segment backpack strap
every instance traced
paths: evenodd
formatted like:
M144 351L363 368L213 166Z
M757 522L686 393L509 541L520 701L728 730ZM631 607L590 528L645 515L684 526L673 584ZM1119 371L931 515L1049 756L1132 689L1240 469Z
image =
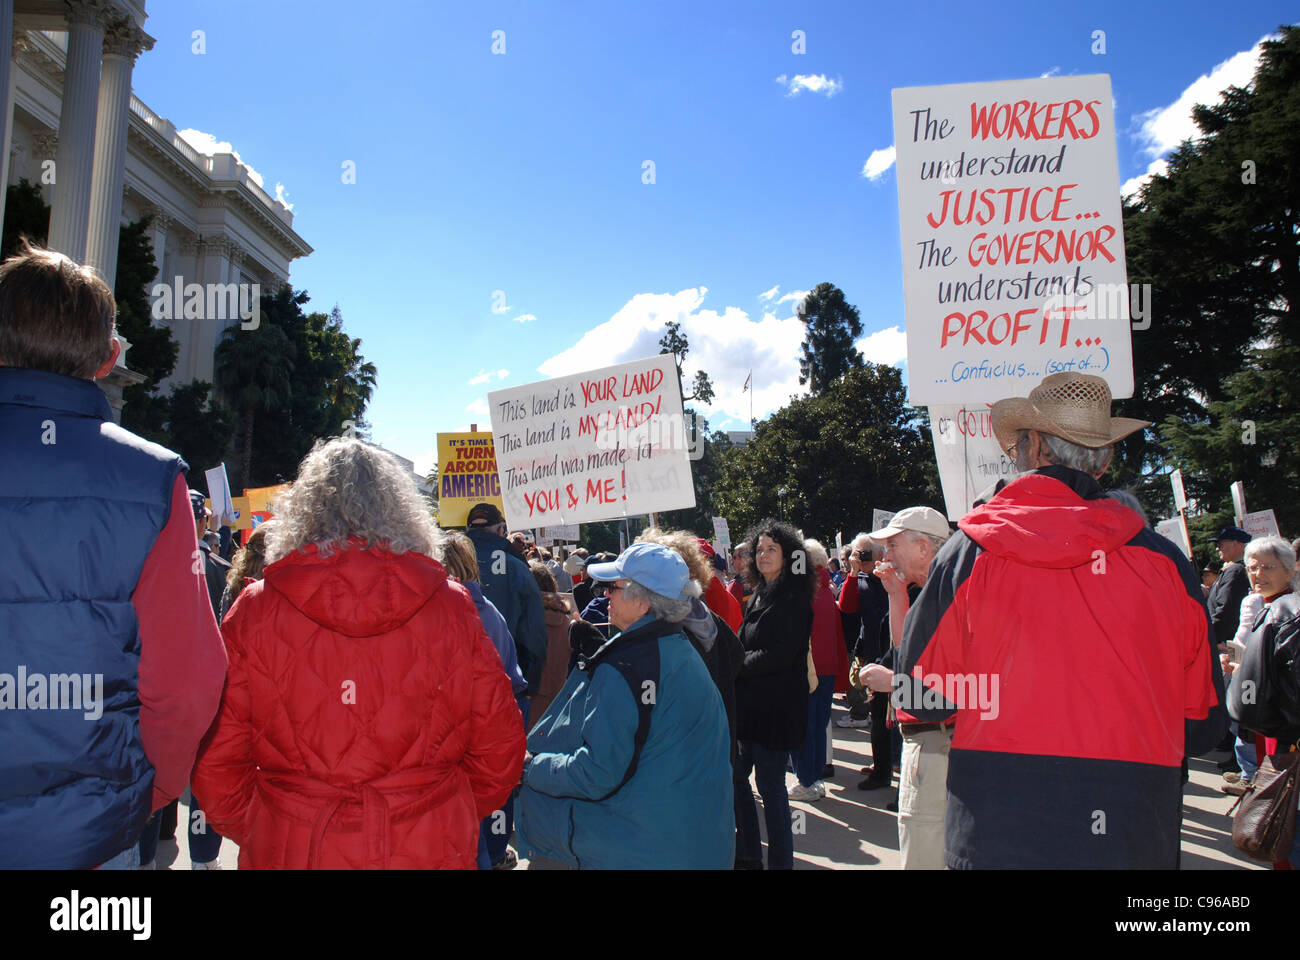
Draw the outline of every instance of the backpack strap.
M606 665L618 671L628 685L638 712L638 722L634 736L632 756L622 778L612 790L593 802L601 802L615 795L635 775L641 754L649 735L653 708L658 698L660 689L660 662L658 638L682 632L680 625L657 620L652 623L625 634L620 634L587 659L579 661L578 668L593 673L599 665Z

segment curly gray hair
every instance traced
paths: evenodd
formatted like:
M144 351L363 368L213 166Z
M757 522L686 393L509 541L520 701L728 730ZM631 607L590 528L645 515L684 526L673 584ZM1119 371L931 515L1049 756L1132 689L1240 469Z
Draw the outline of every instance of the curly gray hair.
M651 591L635 581L630 581L624 591L624 598L630 602L645 602L649 604L649 613L656 618L671 623L678 623L685 619L691 609L693 598L700 596L702 590L696 581L688 580L682 596L671 598Z
M350 437L318 442L300 464L297 481L273 503L276 525L268 540L267 564L314 543L325 557L352 537L397 553L414 552L442 561L445 536L433 520L415 484L395 458L380 449Z

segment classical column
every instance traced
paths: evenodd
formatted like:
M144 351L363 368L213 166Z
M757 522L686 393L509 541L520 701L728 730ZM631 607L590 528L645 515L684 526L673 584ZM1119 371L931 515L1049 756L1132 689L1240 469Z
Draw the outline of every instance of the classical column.
M68 18L68 47L62 94L58 150L56 156L54 199L49 232L49 246L81 263L85 260L93 167L99 79L103 42L105 4L100 0L64 0Z
M158 273L154 282L172 285L174 278L167 275L165 262L167 250L167 234L174 219L161 207L153 206L147 211L151 216L150 230L154 256Z
M132 75L135 60L139 53L152 47L154 41L128 20L122 19L109 26L103 41L103 63L99 89L97 121L86 255L86 262L110 287L114 285L121 219Z
M201 320L196 317L184 318L184 298L182 303L173 305L172 333L179 343L178 361L175 370L178 382L187 383L198 378L199 357L201 337ZM194 267L191 273L180 266L173 272L182 275L186 285L191 282L202 284L205 240L200 234L183 240L181 244L181 253L184 258L193 258Z
M12 127L12 91L10 81L10 73L13 44L13 0L0 0L0 66L0 159L0 223L2 223L6 198L9 172L9 162Z

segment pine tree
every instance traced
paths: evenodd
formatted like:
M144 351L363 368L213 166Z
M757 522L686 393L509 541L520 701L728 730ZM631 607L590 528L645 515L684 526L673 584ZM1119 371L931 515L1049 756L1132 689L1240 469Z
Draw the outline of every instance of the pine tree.
M863 329L858 309L847 302L842 290L829 283L820 283L808 294L802 306L800 317L807 328L801 348L799 384L808 385L813 396L825 395L834 383L850 371L862 368L864 361L854 342L862 335Z

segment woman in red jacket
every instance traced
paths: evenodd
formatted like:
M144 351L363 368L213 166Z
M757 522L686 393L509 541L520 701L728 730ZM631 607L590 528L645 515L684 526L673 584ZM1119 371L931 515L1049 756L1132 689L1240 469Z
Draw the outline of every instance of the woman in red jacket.
M467 591L449 579L440 561L443 539L406 472L386 453L350 438L318 445L302 463L297 481L278 503L264 579L245 588L222 624L230 666L221 708L192 778L210 824L240 846L240 868L475 868L480 820L504 802L521 777L525 732L498 654L487 637Z

